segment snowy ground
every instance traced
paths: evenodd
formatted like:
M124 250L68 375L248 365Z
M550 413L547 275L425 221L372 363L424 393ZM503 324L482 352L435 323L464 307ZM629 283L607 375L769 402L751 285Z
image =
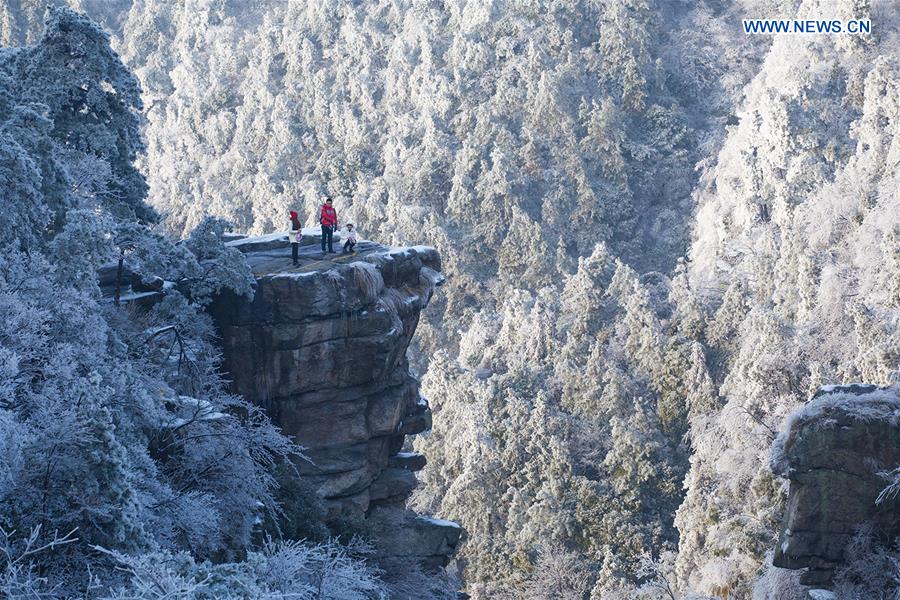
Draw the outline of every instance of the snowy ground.
M322 254L320 245L321 235L319 229L305 228L299 251L299 266L293 267L291 245L286 234L274 234L237 240L228 243L246 254L247 260L256 277L280 273L298 273L311 272L330 268L335 264L345 264L353 262L375 252L387 250L385 246L366 240L360 240L352 254L343 254L343 240L340 232L335 232L333 246L336 254Z

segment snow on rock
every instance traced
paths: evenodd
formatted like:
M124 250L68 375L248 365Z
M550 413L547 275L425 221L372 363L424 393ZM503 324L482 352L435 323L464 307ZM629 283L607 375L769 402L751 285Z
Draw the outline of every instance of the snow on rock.
M119 299L120 303L124 305L133 303L136 304L148 306L153 304L163 296L158 292L133 292L122 294ZM113 298L107 298L108 301L113 301Z
M832 415L838 412L855 421L883 420L896 426L900 423L900 395L895 388L881 388L873 385L854 383L853 384L824 386L817 391L812 400L803 407L789 415L781 432L773 443L770 458L770 467L772 471L784 477L789 477L791 468L787 455L791 446L797 439L797 432L809 424L818 429L835 427L838 422Z
M455 522L450 521L431 517L420 517L420 519L432 524L442 527L447 527L459 529L461 528L459 524Z
M304 279L313 278L321 275L321 272L314 271L306 272L298 272L289 271L272 274L267 277L274 278L299 279Z
M243 253L257 252L282 248L287 248L290 244L287 232L280 232L261 236L242 238L227 242L225 245L237 249Z
M846 384L834 384L822 386L815 394L812 398L817 398L823 395L834 394L852 394L859 395L866 394L878 390L879 386L868 384L855 382Z
M172 429L178 429L194 422L205 421L212 421L224 419L227 415L217 410L209 401L195 398L190 396L179 395L175 403L180 416L167 423L168 427Z

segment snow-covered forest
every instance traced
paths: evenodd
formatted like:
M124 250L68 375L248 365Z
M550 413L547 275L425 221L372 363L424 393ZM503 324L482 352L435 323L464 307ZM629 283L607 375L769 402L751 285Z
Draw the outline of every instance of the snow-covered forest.
M0 240L0 595L134 598L219 597L401 598L365 560L364 542L323 530L311 498L299 508L309 528L293 539L258 539L286 516L280 459L302 451L276 430L259 409L228 393L205 301L219 289L249 294L249 269L221 240L226 229L257 234L285 230L290 208L313 226L323 195L370 240L437 247L448 280L422 317L411 358L434 412L434 430L414 443L429 460L411 506L460 523L467 533L454 568L472 599L807 598L796 572L770 566L788 485L768 468L770 448L786 417L824 383L900 384L900 8L894 0L296 0L54 0L48 13L46 0L0 0ZM128 318L100 298L94 270L127 253L131 261L174 285L149 315ZM900 593L900 555L874 544L859 544L857 571L837 578L847 599ZM745 18L870 18L871 35L748 36L739 26Z

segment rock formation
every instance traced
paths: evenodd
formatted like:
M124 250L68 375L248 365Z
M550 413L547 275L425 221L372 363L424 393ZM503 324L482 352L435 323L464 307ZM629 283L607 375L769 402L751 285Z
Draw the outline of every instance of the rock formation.
M313 485L325 502L331 516L366 516L376 533L379 558L415 559L430 567L446 564L462 533L457 524L420 517L405 509L405 502L416 486L415 472L425 465L425 456L401 452L405 437L431 429L431 413L426 401L419 396L419 385L409 372L406 351L421 314L436 287L443 282L439 255L432 247L388 248L361 240L354 255L322 257L315 246L316 236L308 235L301 250L301 266L292 268L286 236L278 235L229 241L244 252L257 278L255 298L251 301L224 293L209 307L219 331L225 358L224 368L230 375L234 391L264 407L277 425L304 447L309 460L296 463L302 478Z
M891 542L900 532L900 498L894 497L875 503L887 483L878 473L892 470L900 464L900 391L896 388L883 389L868 385L855 385L823 387L806 406L791 415L785 431L778 436L773 447L771 465L774 471L790 480L790 489L781 534L773 562L775 566L792 569L808 568L800 581L807 585L830 586L835 569L845 561L844 549L860 524L870 522L885 541Z

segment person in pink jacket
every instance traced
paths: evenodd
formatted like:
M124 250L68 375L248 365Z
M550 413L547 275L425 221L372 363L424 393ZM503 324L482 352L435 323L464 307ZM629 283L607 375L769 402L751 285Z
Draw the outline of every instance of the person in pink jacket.
M290 218L291 228L289 236L292 248L292 255L293 265L297 266L299 261L298 257L299 251L299 244L302 238L302 225L299 220L297 211L291 210L289 214Z

